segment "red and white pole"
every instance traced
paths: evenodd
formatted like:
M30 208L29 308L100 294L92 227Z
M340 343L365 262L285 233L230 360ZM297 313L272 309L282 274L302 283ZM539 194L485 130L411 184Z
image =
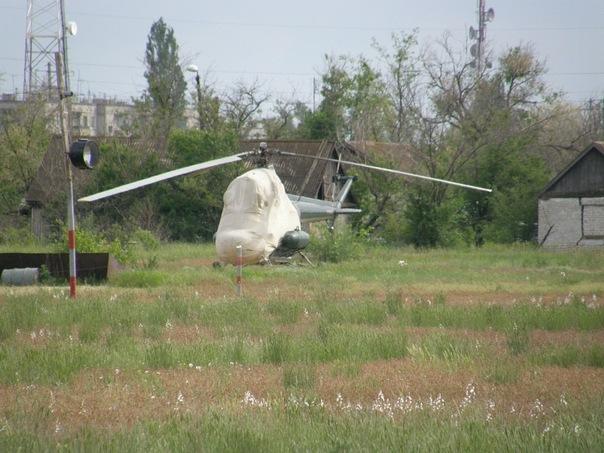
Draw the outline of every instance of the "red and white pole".
M243 246L240 245L236 246L237 252L237 271L236 282L237 294L238 296L242 296L242 280L243 258L243 252L242 247Z
M69 261L69 276L70 298L76 298L76 287L77 283L76 268L76 243L75 220L74 195L73 186L73 182L71 174L71 169L69 169L70 181L68 209L68 239Z

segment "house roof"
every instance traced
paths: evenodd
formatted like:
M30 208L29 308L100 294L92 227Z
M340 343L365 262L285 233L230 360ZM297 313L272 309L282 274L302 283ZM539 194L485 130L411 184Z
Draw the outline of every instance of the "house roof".
M340 142L325 140L246 140L240 142L240 152L257 149L261 142L267 143L269 149L276 149L304 155L337 159L340 155L343 160L365 163L375 162L376 159L385 159L397 169L405 171L410 171L416 167L417 161L413 148L402 144L369 141L357 142ZM287 192L312 197L316 196L322 183L328 162L303 158L297 158L276 156L271 159L276 170L283 182ZM340 173L345 173L349 169L343 164L339 166Z
M595 197L604 196L604 142L593 142L549 182L539 196L540 199L559 197Z
M26 202L31 205L43 205L56 200L58 195L67 192L67 160L65 156L63 142L61 136L55 136L51 140L35 176L25 196ZM147 145L127 137L94 137L94 141L99 145L108 143L128 145L136 149L140 149ZM79 189L83 188L91 177L90 171L78 169L72 166L72 173L74 181L74 189L76 196L84 194L79 194Z
M323 183L323 177L329 162L320 160L280 156L273 156L271 162L284 185L287 193L311 197L316 197ZM307 156L330 158L337 158L337 145L335 141L319 140L248 140L240 142L240 152L258 149L260 143L265 142L269 148ZM245 166L253 166L250 161Z
M57 194L66 192L67 188L67 161L64 150L64 145L61 137L55 136L51 140L34 179L30 185L25 197L26 202L32 205L39 204L46 204L55 199ZM87 176L85 171L72 167L74 185L79 185L85 180Z

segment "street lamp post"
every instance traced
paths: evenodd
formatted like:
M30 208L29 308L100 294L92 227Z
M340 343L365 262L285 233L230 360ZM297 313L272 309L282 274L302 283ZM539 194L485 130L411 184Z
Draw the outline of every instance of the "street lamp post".
M196 88L197 96L197 107L198 119L199 129L202 130L203 128L203 123L201 105L202 100L200 78L198 67L192 64L186 67L186 71L195 73Z

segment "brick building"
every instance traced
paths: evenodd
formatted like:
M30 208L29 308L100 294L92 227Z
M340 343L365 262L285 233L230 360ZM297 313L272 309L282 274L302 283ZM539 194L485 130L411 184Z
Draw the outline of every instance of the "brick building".
M546 247L604 247L604 142L594 142L589 146L548 184L540 195L538 211L539 218L538 231L538 239L540 244Z

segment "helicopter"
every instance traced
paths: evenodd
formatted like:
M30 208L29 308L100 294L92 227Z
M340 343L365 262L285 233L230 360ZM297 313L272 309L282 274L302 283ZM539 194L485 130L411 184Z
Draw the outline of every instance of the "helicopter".
M241 161L249 162L255 167L235 178L228 186L223 196L224 205L218 227L214 237L219 264L262 264L274 262L285 262L297 253L301 253L311 240L309 235L301 225L323 220L335 220L335 216L359 213L361 209L342 207L356 177L337 175L338 182L343 183L337 196L331 201L286 193L284 185L271 162L271 158L279 157L311 159L366 169L438 182L478 191L491 192L491 189L347 160L338 159L300 154L269 148L265 142L261 142L256 150L248 151L196 164L159 174L80 198L78 202L93 202L173 178L199 173L205 170Z

